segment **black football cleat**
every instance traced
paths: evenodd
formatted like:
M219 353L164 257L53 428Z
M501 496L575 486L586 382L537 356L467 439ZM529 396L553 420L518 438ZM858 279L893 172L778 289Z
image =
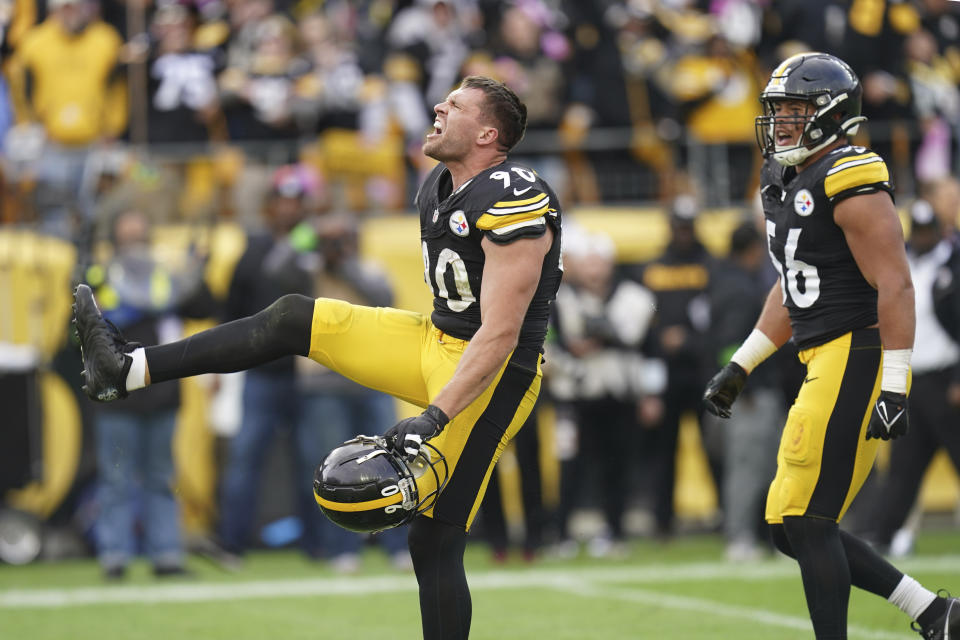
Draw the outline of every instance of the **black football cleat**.
M125 354L140 345L125 341L117 328L102 316L89 286L82 284L76 288L74 295L74 322L80 342L82 359L85 367L81 374L84 382L82 389L90 399L101 402L108 402L127 396L125 382L133 359Z
M945 594L947 601L947 608L945 613L937 620L925 628L921 628L916 622L912 623L912 628L919 633L926 640L960 640L960 598L950 597L949 594ZM939 595L945 592L938 592Z

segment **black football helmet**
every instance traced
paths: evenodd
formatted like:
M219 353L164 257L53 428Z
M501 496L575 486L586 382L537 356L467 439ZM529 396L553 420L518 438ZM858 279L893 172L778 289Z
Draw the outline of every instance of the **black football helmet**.
M799 164L841 136L855 134L861 122L867 119L861 115L862 86L856 75L846 63L832 55L815 52L796 54L782 62L773 72L760 98L764 113L755 120L757 141L765 157L772 157L785 167ZM803 124L802 135L795 146L777 146L774 129L777 123ZM808 102L812 107L806 115L775 115L774 104L783 100L798 100Z
M410 462L392 449L383 437L358 436L332 450L314 473L314 494L319 507L330 520L343 528L360 533L372 533L405 524L424 511L432 507L448 479L448 467L444 456L429 442L424 442L417 456Z

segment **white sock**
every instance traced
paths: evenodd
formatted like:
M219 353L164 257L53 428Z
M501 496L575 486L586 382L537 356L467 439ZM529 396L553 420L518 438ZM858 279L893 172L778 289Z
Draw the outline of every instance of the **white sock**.
M921 613L937 598L936 594L925 588L910 576L904 575L900 582L888 598L888 601L895 605L913 620L917 620Z
M145 349L141 347L126 355L132 358L132 363L125 382L126 390L130 391L146 387L145 377L146 373L146 366Z

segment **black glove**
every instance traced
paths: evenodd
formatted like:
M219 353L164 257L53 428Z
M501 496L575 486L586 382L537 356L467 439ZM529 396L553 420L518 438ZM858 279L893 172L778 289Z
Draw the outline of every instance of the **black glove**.
M434 405L430 405L421 415L402 420L385 432L384 436L396 452L405 455L407 459L412 461L418 454L423 441L434 437L440 433L450 420L443 411Z
M714 415L723 418L730 418L732 414L731 407L744 386L748 375L745 369L738 364L731 361L720 370L708 383L703 397L707 410Z
M866 431L866 439L877 438L884 440L895 439L907 433L909 426L907 407L907 398L905 394L881 390L870 417Z

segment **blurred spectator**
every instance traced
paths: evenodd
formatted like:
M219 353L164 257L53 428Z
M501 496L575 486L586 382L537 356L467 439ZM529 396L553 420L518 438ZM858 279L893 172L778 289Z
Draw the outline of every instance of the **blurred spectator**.
M121 41L115 30L97 18L98 4L90 0L50 0L47 20L27 31L16 51L10 67L11 85L20 133L36 124L44 140L35 168L37 185L35 191L37 208L44 230L69 238L73 234L73 215L79 215L81 223L89 223L92 206L90 194L83 190L85 165L91 145L118 137L125 129L127 116L125 89L116 74ZM18 145L17 140L7 140L8 145Z
M756 3L763 8L761 27L762 35L756 51L765 66L760 76L766 76L781 61L789 57L785 50L793 52L808 51L837 52L841 50L847 22L845 0L780 0L775 3Z
M312 434L316 439L302 455L313 455L314 466L319 464L330 450L356 435L371 435L381 433L396 422L396 402L391 396L362 386L310 360L298 359L297 383L301 394L302 407L298 429L302 434ZM319 220L316 231L317 251L323 264L316 273L314 295L343 300L355 304L379 307L391 306L393 299L392 288L384 273L373 264L362 259L359 254L357 225L354 216L328 213ZM321 537L324 554L330 561L335 570L348 573L358 568L363 537L324 520ZM406 529L391 529L375 535L390 556L394 567L405 569L413 567L406 545ZM319 511L311 497L310 503L304 505L304 509ZM313 469L305 486L311 486ZM307 448L301 439L300 448Z
M231 16L242 25L232 35L228 45L227 65L219 77L220 92L230 140L243 146L243 164L235 181L233 206L239 223L249 229L260 228L262 221L256 204L265 188L269 188L270 176L278 165L297 161L299 157L299 138L302 132L300 116L316 108L316 87L309 77L310 64L301 56L296 29L286 17L278 13L260 15L266 7L272 7L271 0L241 0L231 8Z
M304 45L304 54L313 68L302 84L313 97L312 108L303 117L304 129L320 133L316 143L304 151L304 158L317 166L328 185L330 206L357 211L386 208L394 210L407 208L403 134L392 117L386 83L378 74L366 73L358 47L356 25L344 17L345 8L341 5L336 11L310 13L300 21L300 35ZM427 128L425 123L418 136Z
M960 345L960 226L960 180L953 177L939 179L927 187L927 196L940 227L945 242L950 246L951 252L950 256L939 270L933 289L933 301L934 311L941 327L945 329L956 343ZM951 404L960 405L960 389L954 389L947 398Z
M10 56L17 46L25 33L36 22L36 6L32 0L4 0L0 5L0 64L6 67ZM4 72L0 77L0 142L4 139L7 132L14 123L14 115L7 76Z
M484 55L474 56L472 65L468 64L462 75L487 75L498 78L514 90L527 107L527 137L536 137L538 133L556 132L571 105L568 95L569 60L571 55L571 48L565 37L551 27L557 17L544 5L538 2L507 4L500 17L498 27L489 51L490 59L488 64L476 64ZM531 167L553 184L564 184L568 182L562 158L554 154L544 154L534 157L524 156L521 145L516 157L526 157Z
M942 230L944 241L951 246L951 255L939 272L934 285L933 294L934 309L941 326L950 334L954 341L960 344L960 225L960 180L954 177L947 177L935 181L926 187L925 193ZM951 402L960 404L960 396L951 396Z
M713 259L697 238L694 221L700 210L693 196L680 196L674 201L669 217L671 239L662 254L652 261L633 270L635 279L652 292L656 299L657 316L652 329L653 353L665 361L667 369L667 383L663 398L664 406L663 419L657 428L645 431L647 441L642 445L641 458L646 461L654 502L653 509L658 537L668 537L673 534L676 454L681 418L691 412L700 419L702 389L707 379L708 331L711 322L708 295ZM721 486L721 457L713 442L705 437L703 441L717 488Z
M273 0L231 0L228 4L229 39L225 44L227 55L227 66L239 69L249 69L252 63L261 25L275 10L275 4Z
M735 46L721 34L717 33L708 38L702 45L685 52L665 69L667 89L677 105L683 127L689 135L689 148L686 160L691 172L700 177L700 197L707 202L722 204L745 199L755 175L759 156L755 142L754 117L760 113L756 97L760 91L753 54L749 50Z
M234 141L255 141L270 145L266 148L252 147L247 152L255 152L258 159L265 162L289 162L296 159L295 142L301 131L297 118L300 100L313 100L313 95L304 95L311 90L306 80L310 64L300 56L296 28L287 18L279 14L273 14L259 21L253 31L249 55L239 58L246 66L238 64L237 57L231 57L219 80L230 139Z
M937 41L929 31L918 29L907 38L905 46L907 72L913 99L913 110L919 126L919 147L916 152L914 172L918 181L922 183L950 175L959 167L958 162L957 146L960 139L960 89L957 84L960 76L957 69L952 68L950 62L939 54Z
M740 396L733 419L722 424L713 416L705 413L702 419L723 433L724 451L724 475L721 490L723 495L726 556L731 561L740 562L754 559L759 555L758 534L765 531L764 510L766 493L776 471L776 455L782 422L785 416L776 363L763 363L761 375L750 379ZM728 259L718 263L711 276L710 293L711 328L710 335L716 366L723 366L752 330L769 292L769 285L763 277L768 260L765 241L753 221L741 223L732 233Z
M465 0L415 0L412 4L398 11L387 32L388 52L382 69L389 85L390 110L396 122L403 130L407 145L407 159L423 173L433 166L419 152L424 134L433 120L433 106L443 101L446 95L460 78L460 69L469 51L468 42L476 25L477 15Z
M300 420L301 397L298 389L294 357L285 357L248 371L245 377L242 401L243 411L239 432L230 439L227 461L222 482L221 541L227 551L240 556L249 544L260 484L260 474L269 445L278 428L290 429L296 502L303 527L302 547L309 556L316 557L321 553L321 529L326 522L314 501L311 482L314 467L323 456L324 426L320 421L307 424ZM237 264L226 303L226 319L241 318L264 309L281 296L292 292L312 297L317 256L312 250L313 232L305 221L310 185L296 167L283 167L277 171L263 210L268 231L249 235L247 248Z
M906 74L906 62L903 55L905 40L920 24L914 3L895 0L881 0L876 2L859 1L847 3L847 22L841 51L827 51L839 56L849 64L861 80L863 88L863 113L869 121L860 128L860 137L868 137L870 147L886 160L891 172L892 182L897 185L898 192L913 191L913 174L911 150L919 140L918 133L912 123L910 84Z
M623 63L626 98L623 102L628 104L633 131L631 150L635 158L653 169L657 177L656 196L664 200L675 196L678 146L682 132L673 100L659 81L668 62L668 50L663 41L663 32L652 11L638 3L628 3L619 11L609 10L607 17L618 29L617 39Z
M168 4L160 7L151 21L151 31L154 42L148 63L148 93L147 140L151 143L202 143L210 139L216 125L220 125L220 130L213 137L225 138L220 115L216 75L219 62L213 51L198 49L195 44L196 12L182 4Z
M141 549L150 559L156 576L181 575L185 573L179 507L173 493L174 469L172 442L180 399L180 385L159 385L136 400L96 406L94 420L100 500L95 532L98 559L106 577L112 580L122 578L132 557ZM155 259L150 249L150 224L146 215L136 210L126 210L111 222L110 237L114 256L105 264L96 264L87 269L87 280L96 290L104 316L118 327L127 339L152 344L160 344L180 338L182 333L180 317L210 317L216 312L213 300L197 274L202 271L196 266L176 273Z
M473 22L475 15L467 2L460 0L415 0L412 5L398 12L387 34L388 42L392 51L410 56L420 71L419 86L424 105L430 110L434 104L441 102L459 78L460 67L469 50L467 43L472 36L472 28L478 26Z
M960 73L960 6L950 0L919 0L916 4L919 12L921 25L924 29L933 34L936 39L939 52L948 60L956 73Z
M311 131L322 130L330 127L358 129L358 119L364 99L365 75L354 47L353 33L339 31L338 26L322 12L312 12L298 21L299 37L303 44L303 56L310 66L310 76L303 79L304 93L312 98L310 110L304 110L303 117L311 122L305 128Z
M875 523L874 543L896 555L902 555L912 550L912 532L903 531L902 538L894 544L894 537L904 524L918 495L924 474L934 455L941 447L945 448L956 469L960 470L960 393L960 329L942 324L935 308L935 297L943 279L951 279L960 276L956 263L960 261L959 249L944 237L943 229L930 204L923 200L916 200L910 208L911 228L907 254L916 295L916 335L911 363L913 377L911 389L910 430L891 449L890 464L871 520ZM955 285L950 293L954 300L948 302L953 309L960 307L960 290Z
M555 325L557 340L547 359L551 361L550 390L555 399L568 405L577 429L577 456L562 466L560 516L562 537L568 539L567 521L583 487L585 474L596 472L600 475L599 500L604 512L606 531L588 544L590 555L600 556L625 552L623 518L630 484L627 480L631 452L627 445L637 428L639 401L656 402L648 396L663 392L663 370L659 363L644 360L638 350L654 317L654 294L636 282L615 278L613 242L607 235L568 230L564 246L565 279L558 293L555 305Z
M635 179L628 144L617 134L618 145L610 146L608 140L599 145L592 144L598 130L631 126L631 122L637 122L633 97L626 89L619 41L618 22L609 19L608 5L618 4L610 2L561 2L562 13L555 11L543 37L544 49L554 51L562 50L556 45L563 44L572 48L570 59L565 65L567 99L569 103L559 128L561 146L569 175L569 194L563 195L566 201L593 203L607 197L635 199L637 193L652 193L645 181ZM615 163L626 166L631 175L625 180L610 180L610 171ZM566 42L559 40L556 31L565 34ZM543 3L556 8L556 3Z
M932 206L935 214L940 222L946 238L956 242L960 233L960 179L953 177L945 177L925 185L923 191L924 197Z

